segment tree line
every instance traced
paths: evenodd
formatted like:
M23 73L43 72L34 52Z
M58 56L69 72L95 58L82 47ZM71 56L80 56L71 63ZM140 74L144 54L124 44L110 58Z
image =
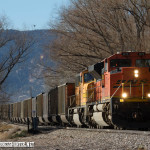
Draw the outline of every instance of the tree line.
M60 15L60 20L56 24L52 25L55 31L58 35L58 37L53 43L46 46L46 50L49 52L49 56L55 63L54 67L49 66L45 66L43 73L45 75L46 83L55 86L62 83L66 81L71 81L75 74L86 68L88 66L100 61L109 56L117 52L132 51L141 51L150 52L150 42L149 44L150 36L149 37L150 29L150 0L71 0L71 5L67 8L62 8Z

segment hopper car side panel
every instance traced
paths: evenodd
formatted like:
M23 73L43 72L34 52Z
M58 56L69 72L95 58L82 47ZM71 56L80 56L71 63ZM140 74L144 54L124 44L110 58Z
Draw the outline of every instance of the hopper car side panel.
M42 93L38 95L37 98L37 102L36 100L37 104L37 117L39 118L39 122L42 123L44 123L43 118L43 94Z
M23 108L24 114L24 118L25 122L27 122L28 114L28 100L25 100L23 104L24 104L24 110Z
M32 122L32 98L31 98L27 100L28 106L28 117L30 122Z
M48 111L48 93L44 93L46 94L43 94L43 118L46 123L50 123L50 117L48 113L49 109Z

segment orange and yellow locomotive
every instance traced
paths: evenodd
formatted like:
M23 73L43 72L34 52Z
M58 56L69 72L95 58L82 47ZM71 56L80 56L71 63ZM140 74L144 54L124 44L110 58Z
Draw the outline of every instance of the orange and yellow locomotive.
M150 54L146 54L145 52L123 52L121 53L113 55L96 64L89 67L78 75L77 78L75 90L75 96L76 102L75 107L69 108L69 115L71 119L76 125L80 126L84 125L93 127L102 128L108 126L119 128L150 128L150 66Z

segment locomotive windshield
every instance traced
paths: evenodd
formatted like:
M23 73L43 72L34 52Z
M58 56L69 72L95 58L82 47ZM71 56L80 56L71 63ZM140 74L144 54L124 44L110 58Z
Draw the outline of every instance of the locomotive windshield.
M111 60L110 61L110 67L130 67L131 65L131 60L129 59L113 59Z
M136 67L150 67L150 59L138 59L140 60L136 60Z
M89 73L85 73L84 76L84 82L86 83L94 80L93 76Z

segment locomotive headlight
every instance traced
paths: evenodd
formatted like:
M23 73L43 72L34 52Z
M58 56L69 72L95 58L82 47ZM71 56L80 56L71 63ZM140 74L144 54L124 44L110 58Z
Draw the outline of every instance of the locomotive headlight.
M150 98L150 94L149 92L147 96Z
M138 73L140 72L138 70L134 70L134 75L136 78L140 75Z
M134 73L137 74L139 73L138 70L134 70Z
M122 96L124 98L128 97L127 96L127 93L123 93Z
M137 78L139 75L137 74L133 75Z

